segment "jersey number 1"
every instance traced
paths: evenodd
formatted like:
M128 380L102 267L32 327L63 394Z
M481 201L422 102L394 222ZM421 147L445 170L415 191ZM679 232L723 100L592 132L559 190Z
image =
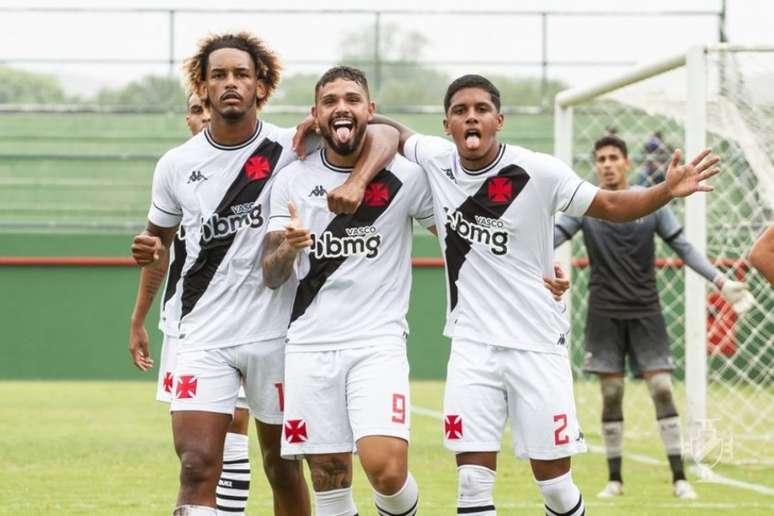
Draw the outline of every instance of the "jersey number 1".
M405 423L406 410L405 399L405 395L394 393L392 401L392 422L401 424Z

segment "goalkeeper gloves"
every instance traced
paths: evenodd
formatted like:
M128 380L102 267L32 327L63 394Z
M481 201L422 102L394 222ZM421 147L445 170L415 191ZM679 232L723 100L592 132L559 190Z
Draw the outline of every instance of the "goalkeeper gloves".
M748 286L744 283L726 279L720 291L721 295L730 303L733 309L738 315L742 315L752 308L754 299L749 290Z

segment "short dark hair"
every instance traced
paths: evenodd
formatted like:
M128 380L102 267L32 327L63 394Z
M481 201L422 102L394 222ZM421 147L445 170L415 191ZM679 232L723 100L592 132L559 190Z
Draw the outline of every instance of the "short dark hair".
M251 33L244 31L236 33L210 34L199 42L196 54L185 62L183 67L186 81L186 90L190 92L199 92L198 87L205 82L209 58L214 51L226 48L231 48L243 51L250 55L256 71L257 78L261 80L266 88L267 95L261 99L256 99L256 106L259 110L268 100L277 87L280 81L281 64L278 56L266 46L264 42ZM209 104L209 98L204 103Z
M315 100L321 88L327 84L339 79L342 79L354 82L360 85L365 91L368 97L370 98L370 93L367 79L365 73L359 69L349 66L340 65L331 68L324 73L317 82L315 86Z
M451 99L455 93L462 89L469 88L480 88L488 93L499 114L501 104L499 91L491 81L480 75L472 74L467 74L455 79L448 87L444 99L444 112L447 113L450 107Z
M612 134L609 134L597 140L594 145L593 151L594 155L599 150L604 147L610 146L614 147L618 149L622 152L624 158L628 158L628 151L627 146L624 140Z

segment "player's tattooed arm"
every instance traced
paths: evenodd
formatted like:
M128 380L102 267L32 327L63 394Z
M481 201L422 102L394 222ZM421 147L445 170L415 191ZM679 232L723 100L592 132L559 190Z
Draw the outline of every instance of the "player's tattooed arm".
M327 196L329 210L334 213L354 213L362 201L366 187L374 177L392 161L398 149L398 135L396 130L390 126L369 124L367 128L364 147L356 163L352 172L342 185L330 191Z
M586 213L589 216L615 222L627 222L635 220L655 211L677 197L686 197L696 192L710 192L715 188L702 182L719 173L719 168L714 168L720 161L719 157L711 154L711 149L705 149L689 162L680 166L681 152L678 148L675 152L664 182L646 189L638 190L599 190Z
M306 247L310 247L312 243L310 230L302 226L298 218L297 212L292 202L288 204L290 219L284 231L272 231L267 233L264 239L262 262L262 266L264 283L271 289L276 289L286 282L292 271L293 265L300 251Z
M137 263L143 265L140 274L140 279L133 312L130 320L129 353L134 364L142 371L146 371L154 365L150 356L148 344L148 335L144 326L147 315L153 303L155 296L164 280L168 266L168 246L174 236L176 228L161 228L150 223L145 232L134 237L132 248L133 257Z
M398 130L399 138L398 151L402 154L404 154L404 147L405 143L411 136L415 134L415 131L395 120L383 115L375 114L370 124L386 125Z

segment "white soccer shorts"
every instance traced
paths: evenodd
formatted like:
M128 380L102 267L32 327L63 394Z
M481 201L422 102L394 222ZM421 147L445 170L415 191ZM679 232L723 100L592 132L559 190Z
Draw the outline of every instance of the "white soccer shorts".
M283 458L299 458L307 454L348 453L355 449L354 443L362 437L377 435L390 436L409 441L410 417L409 366L404 344L368 346L351 349L323 351L289 351L286 355L286 400L282 447Z
M464 340L453 340L448 366L444 404L444 445L455 453L470 452L499 452L506 420L510 418L513 446L517 457L524 459L553 460L586 451L586 444L577 420L569 359L562 355L493 346Z
M174 379L174 368L177 361L177 354L179 342L178 338L164 334L162 344L160 355L159 372L157 383L156 400L166 403L171 403L172 399L172 391ZM236 402L236 408L245 409L249 409L244 388L241 384Z
M264 423L278 425L282 424L282 410L284 402L284 338L281 338L229 347L189 351L182 349L178 351L174 377L170 411L202 411L232 414L243 383L248 407L253 417Z

